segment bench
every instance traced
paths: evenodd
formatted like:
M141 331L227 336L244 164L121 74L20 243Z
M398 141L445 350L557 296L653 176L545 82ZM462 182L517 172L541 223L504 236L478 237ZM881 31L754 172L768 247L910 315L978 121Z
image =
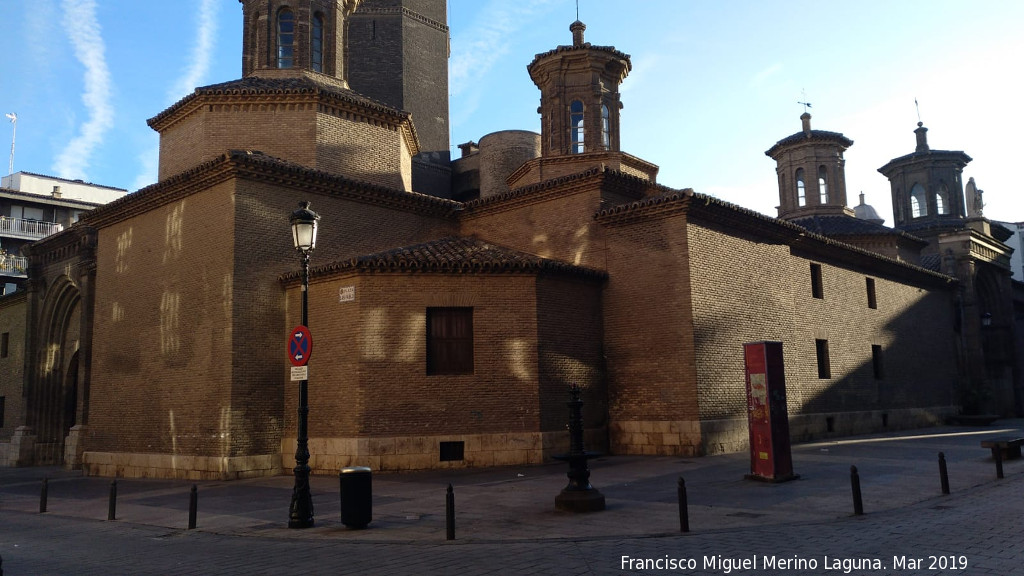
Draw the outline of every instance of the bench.
M1021 457L1021 447L1024 442L1024 438L1001 437L999 438L992 438L981 441L981 447L990 449L994 458L1001 454L1003 460L1013 459Z

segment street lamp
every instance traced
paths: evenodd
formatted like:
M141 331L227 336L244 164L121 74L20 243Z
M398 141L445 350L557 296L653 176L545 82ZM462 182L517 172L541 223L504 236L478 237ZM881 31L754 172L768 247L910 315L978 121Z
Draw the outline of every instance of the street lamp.
M290 508L289 528L307 528L314 526L314 515L309 480L310 476L308 440L308 379L302 379L299 387L296 462L294 470L295 482ZM315 248L319 215L309 209L311 202L305 201L300 203L300 208L292 213L290 219L294 246L300 253L302 258L303 276L301 291L301 325L308 328L308 295L310 254Z

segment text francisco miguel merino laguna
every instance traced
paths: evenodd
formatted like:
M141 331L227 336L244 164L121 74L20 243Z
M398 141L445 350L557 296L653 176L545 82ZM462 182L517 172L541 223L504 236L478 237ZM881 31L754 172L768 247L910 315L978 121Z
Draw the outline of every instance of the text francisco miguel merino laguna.
M885 566L879 558L840 558L825 556L820 560L815 558L787 557L774 556L724 557L720 555L704 556L700 558L674 558L667 555L659 558L635 558L628 556L622 556L620 569L641 570L694 570L699 568L728 574L734 570L753 570L764 569L787 570L814 570L821 569L849 573L855 570L879 570L892 568L896 570L943 569L961 570L967 568L967 557L950 555L919 558L900 555L892 557L892 564Z

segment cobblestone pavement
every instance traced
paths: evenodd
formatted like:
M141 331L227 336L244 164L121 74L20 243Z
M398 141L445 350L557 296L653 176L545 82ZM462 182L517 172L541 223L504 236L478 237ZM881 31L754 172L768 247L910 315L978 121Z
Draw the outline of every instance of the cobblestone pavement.
M372 574L692 574L758 576L802 574L913 575L917 574L1008 575L1024 573L1024 461L1006 462L1006 479L995 479L991 461L978 447L978 436L954 431L915 437L881 438L794 447L794 459L804 479L776 486L733 480L743 466L743 456L696 459L686 478L696 495L689 534L679 533L673 483L652 480L676 475L678 459L628 459L595 466L594 482L604 477L610 510L582 516L522 510L519 526L504 508L494 519L502 528L487 529L487 489L492 499L539 492L547 504L554 498L548 487L561 476L555 468L547 479L537 469L527 469L537 483L500 481L506 470L453 476L463 482L457 541L444 541L443 520L429 529L388 516L416 503L416 490L450 476L425 474L381 479L382 527L355 532L327 519L328 479L320 479L318 527L307 532L269 527L258 499L279 497L288 479L269 484L226 483L222 490L249 502L253 518L227 514L193 531L142 513L145 507L171 511L161 495L180 492L181 486L167 480L134 486L125 480L125 500L117 521L104 521L105 500L95 494L109 479L57 478L53 484L79 487L73 497L54 500L49 512L41 514L27 506L31 495L38 506L38 486L0 473L0 553L3 575ZM865 516L851 515L849 483L831 481L828 472L848 465L826 460L839 451L864 471ZM952 495L940 496L932 460L936 446L950 452ZM928 471L914 462L917 453L927 453ZM631 469L644 477L620 483ZM801 506L813 508L803 515L791 513ZM469 498L474 488L481 492L480 499Z

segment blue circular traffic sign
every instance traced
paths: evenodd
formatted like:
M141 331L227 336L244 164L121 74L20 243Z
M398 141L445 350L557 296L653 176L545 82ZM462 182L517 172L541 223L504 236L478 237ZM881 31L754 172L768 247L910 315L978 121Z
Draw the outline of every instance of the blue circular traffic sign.
M305 366L310 358L312 349L312 339L309 329L305 326L298 326L292 330L289 338L288 349L289 360L293 366Z

